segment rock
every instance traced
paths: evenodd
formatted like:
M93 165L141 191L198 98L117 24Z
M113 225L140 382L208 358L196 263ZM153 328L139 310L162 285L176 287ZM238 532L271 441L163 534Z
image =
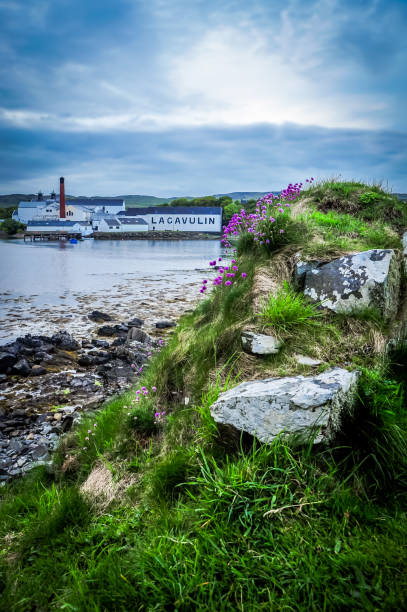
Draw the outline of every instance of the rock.
M141 328L144 323L144 321L136 317L130 321L128 322L128 326L131 327L136 327Z
M33 440L34 438L34 434L35 433L31 432L27 435L26 440Z
M156 322L155 327L158 329L164 329L176 326L176 323L172 321L168 320L161 320L163 321Z
M26 347L37 349L42 346L42 339L39 337L33 336L30 334L25 335L27 336L17 338L17 343L22 345Z
M149 344L150 342L150 338L148 334L139 328L133 327L129 330L127 339L130 340L139 342L143 344Z
M127 340L127 337L123 336L120 336L115 339L112 344L113 347L118 346L120 346L126 344Z
M6 382L7 380L7 375L5 374L0 374L0 384Z
M322 361L308 357L309 356L299 355L295 355L295 358L298 364L302 365L311 366L315 366L319 365L323 362Z
M47 370L43 367L39 365L33 365L31 371L31 375L35 376L39 376L47 373Z
M321 266L306 273L304 294L325 307L336 312L352 312L365 308L374 308L379 310L385 319L389 319L394 316L398 308L398 300L400 285L400 271L397 259L393 250L379 250L375 249L351 255L344 256Z
M8 369L12 367L17 361L17 357L16 355L9 352L2 352L4 351L0 352L0 373L7 373Z
M81 366L85 366L84 367L93 365L96 363L96 359L94 356L84 354L86 355L82 355L78 360L78 364Z
M233 389L221 394L216 402L210 408L212 416L217 423L228 425L257 437L262 442L268 443L281 433L297 435L303 441L318 431L313 443L332 441L340 428L342 416L351 412L357 389L358 371L351 372L340 368L334 368L328 371L313 377L300 376L268 379L242 383Z
M62 414L60 413L55 413L54 416L54 420L57 421L61 421L62 419Z
M114 319L109 315L107 314L97 310L93 310L88 316L89 319L95 322L100 323L104 321L111 321Z
M92 339L91 344L93 345L91 346L102 348L109 348L110 346L109 342L106 340L96 339Z
M35 349L34 348L26 347L22 347L19 353L21 354L19 355L30 356L34 355L35 351Z
M44 445L40 445L38 446L32 450L32 457L34 461L40 460L45 461L43 460L48 460L50 457L48 449L48 447Z
M12 452L19 453L23 448L23 444L20 440L14 439L10 441L8 448L9 451L14 451Z
M29 364L26 359L22 358L18 362L14 364L13 368L13 372L19 375L23 376L27 376L31 373L31 368Z
M52 336L51 341L61 349L67 351L77 351L80 347L79 343L74 339L71 335L64 331L60 331Z
M257 355L264 355L277 354L283 343L272 335L257 334L250 331L243 331L241 340L244 351Z
M72 416L68 415L69 416L66 416L62 422L62 432L66 433L67 432L70 430L73 424L73 420L74 420Z
M119 324L121 325L109 326L103 326L98 329L97 332L98 335L107 336L111 337L112 336L122 335L128 331L128 327L123 324Z
M305 280L306 273L311 271L323 264L317 260L304 261L300 259L297 259L294 270L294 281L298 288L303 289Z

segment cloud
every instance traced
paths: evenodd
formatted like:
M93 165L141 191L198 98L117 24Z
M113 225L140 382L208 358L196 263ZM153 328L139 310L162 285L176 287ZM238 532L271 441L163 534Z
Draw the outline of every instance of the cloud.
M0 156L0 181L6 192L32 192L54 188L60 175L65 176L69 193L76 195L116 195L128 193L144 193L166 196L218 193L240 190L259 190L278 189L287 184L310 176L323 177L342 176L349 179L374 180L387 180L395 190L402 191L407 161L407 136L399 133L307 127L291 124L280 126L264 125L234 128L198 128L178 129L161 133L140 132L136 133L96 134L91 139L85 133L67 133L62 140L59 133L23 130L3 132L8 151Z
M54 175L70 174L73 193L145 192L168 195L276 188L307 175L338 174L370 178L387 178L401 190L406 128L405 84L407 4L396 0L274 0L253 0L249 3L238 0L152 0L145 2L125 0L0 0L2 31L0 38L0 131L8 152L3 147L0 191L15 191L41 182L44 190Z

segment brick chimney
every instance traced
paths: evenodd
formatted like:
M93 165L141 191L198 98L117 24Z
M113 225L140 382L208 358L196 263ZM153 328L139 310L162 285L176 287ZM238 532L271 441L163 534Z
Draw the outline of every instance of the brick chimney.
M65 219L66 214L65 213L65 198L64 181L64 177L60 177L60 195L59 199L60 211L60 219Z

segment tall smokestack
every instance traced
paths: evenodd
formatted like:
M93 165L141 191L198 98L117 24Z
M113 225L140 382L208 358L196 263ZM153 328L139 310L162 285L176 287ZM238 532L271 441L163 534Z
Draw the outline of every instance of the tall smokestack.
M60 208L60 217L61 219L65 219L65 198L64 181L64 177L60 177L60 196L59 200Z

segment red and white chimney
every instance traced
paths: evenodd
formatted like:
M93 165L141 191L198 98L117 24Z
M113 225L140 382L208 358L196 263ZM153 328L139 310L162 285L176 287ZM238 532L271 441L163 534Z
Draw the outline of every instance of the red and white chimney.
M60 211L60 219L65 219L66 214L65 211L65 198L64 181L64 177L60 177L60 195L59 199Z

